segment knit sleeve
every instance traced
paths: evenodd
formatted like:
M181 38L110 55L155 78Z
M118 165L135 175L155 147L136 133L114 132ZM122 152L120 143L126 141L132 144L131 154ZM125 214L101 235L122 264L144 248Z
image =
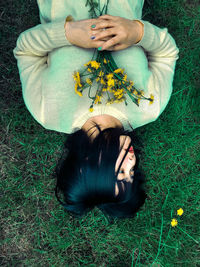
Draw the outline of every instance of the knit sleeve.
M65 46L71 46L72 44L66 39L64 26L65 22L65 19L61 20L63 21L40 24L21 33L17 40L16 46L13 51L14 57L16 58L19 71L20 78L22 86L22 90L24 101L28 109L34 118L39 122L43 124L44 122L43 113L44 115L43 109L42 90L44 81L44 77L46 72L48 68L48 53L55 49Z
M142 39L134 46L141 46L144 50L147 56L148 62L148 67L150 74L149 78L147 91L157 96L158 112L156 116L157 117L162 113L166 106L169 100L172 93L173 85L173 80L175 69L176 62L179 57L178 56L179 50L176 45L175 41L169 33L167 28L162 29L154 25L147 21L139 20L144 26L144 31Z

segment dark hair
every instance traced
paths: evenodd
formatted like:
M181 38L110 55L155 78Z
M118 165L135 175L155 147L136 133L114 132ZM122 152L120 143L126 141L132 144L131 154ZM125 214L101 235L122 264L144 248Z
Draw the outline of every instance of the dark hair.
M64 207L67 211L76 217L81 217L89 212L96 206L103 212L106 217L117 218L129 218L134 217L136 213L145 202L146 194L143 188L144 177L138 169L139 158L137 152L134 142L136 138L133 132L125 131L122 127L108 128L101 131L101 130L98 124L94 123L94 127L97 127L100 132L92 142L90 138L84 130L79 129L68 136L64 144L64 151L56 167L55 172L57 179L57 183L55 193L58 200ZM122 196L121 189L117 197L115 195L115 184L117 180L118 171L115 175L115 167L116 161L120 152L120 141L119 137L122 135L130 136L136 156L136 165L134 171L134 180L130 187L129 192ZM61 201L58 196L58 190L62 191L64 198L64 202ZM120 181L118 181L119 186Z

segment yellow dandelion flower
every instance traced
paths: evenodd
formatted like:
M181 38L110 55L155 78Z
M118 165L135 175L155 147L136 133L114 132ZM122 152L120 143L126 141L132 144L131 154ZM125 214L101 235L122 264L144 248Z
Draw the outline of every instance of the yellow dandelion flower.
M129 81L131 87L132 85L133 87L134 83L133 81Z
M117 96L123 93L123 89L122 89L115 91L116 90L112 90L114 91L114 95Z
M141 89L140 93L143 97L144 95L144 91L142 90Z
M106 104L109 105L113 103L114 101L113 97L109 102L108 100Z
M118 73L122 73L123 75L124 70L120 68L118 69L117 69L113 72L117 74Z
M97 95L94 103L96 104L101 102L101 97L98 95Z
M101 63L99 63L96 61L91 61L91 67L96 68L94 69L98 69L100 67Z
M113 78L113 73L110 73L107 75L106 76L108 80Z
M107 92L108 90L111 94L113 92L111 88L111 87L108 86L107 88Z
M109 87L110 87L115 85L114 80L115 79L109 79L107 83Z
M97 82L101 79L99 78L100 77L96 78L96 82Z
M91 73L92 73L92 70L89 68L86 70Z
M133 94L138 95L138 94L137 90L133 90Z
M123 96L123 94L120 94L117 98L118 100L122 98Z
M107 61L104 57L104 63L107 64Z
M123 81L127 81L127 74L125 74L123 78Z
M104 84L105 86L106 83L102 77L100 82L102 83L100 84Z
M86 67L91 64L91 61L90 61L87 63L83 65L86 66Z
M171 222L171 226L174 227L178 225L178 223L176 219L172 219Z
M81 92L78 91L78 84L76 82L75 86L75 90L76 94L78 94L81 98L83 96Z
M93 112L94 110L93 106L92 108L91 106L89 109L90 112Z
M79 82L78 77L78 72L74 72L73 77L76 82Z
M98 75L99 77L103 77L104 76L104 72L101 70Z
M183 213L184 212L182 208L181 208L177 210L177 215L181 216Z
M107 91L107 88L103 88L102 91L105 92Z
M91 86L92 84L92 82L90 78L87 78L86 81L86 83L90 84Z
M154 100L154 97L151 93L150 95L150 100L149 98L150 102L149 103L150 105L153 104Z

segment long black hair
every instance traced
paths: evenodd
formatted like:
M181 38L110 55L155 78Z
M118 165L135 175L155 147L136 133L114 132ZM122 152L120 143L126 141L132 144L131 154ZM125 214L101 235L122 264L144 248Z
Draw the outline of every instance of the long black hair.
M144 179L144 175L138 170L139 158L135 147L134 140L138 145L138 141L133 132L125 131L122 127L110 128L101 130L98 124L94 123L94 125L100 132L92 142L91 139L84 130L78 129L68 136L64 144L64 151L56 167L55 172L57 179L55 191L56 196L61 205L70 213L74 216L79 218L85 215L95 207L97 207L103 212L105 216L112 219L117 218L129 218L134 217L136 213L145 202L146 194L143 187ZM123 135L130 136L131 140L131 145L133 145L136 156L136 165L134 171L133 183L128 183L127 189L123 193L121 183L127 184L117 180L118 172L123 161L123 159L118 169L117 173L115 173L115 164L120 152L120 136ZM119 195L115 197L115 185L117 182L119 189ZM58 190L63 193L64 200L62 202L58 195Z

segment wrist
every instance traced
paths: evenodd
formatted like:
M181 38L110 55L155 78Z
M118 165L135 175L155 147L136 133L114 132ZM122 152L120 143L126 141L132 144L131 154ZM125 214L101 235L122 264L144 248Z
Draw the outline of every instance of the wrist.
M68 15L65 20L64 28L66 29L66 26L68 22L73 21L74 21L73 17L70 15Z
M135 25L137 25L136 28L137 34L138 36L136 41L135 44L139 43L142 39L144 34L144 24L138 20L134 20Z

